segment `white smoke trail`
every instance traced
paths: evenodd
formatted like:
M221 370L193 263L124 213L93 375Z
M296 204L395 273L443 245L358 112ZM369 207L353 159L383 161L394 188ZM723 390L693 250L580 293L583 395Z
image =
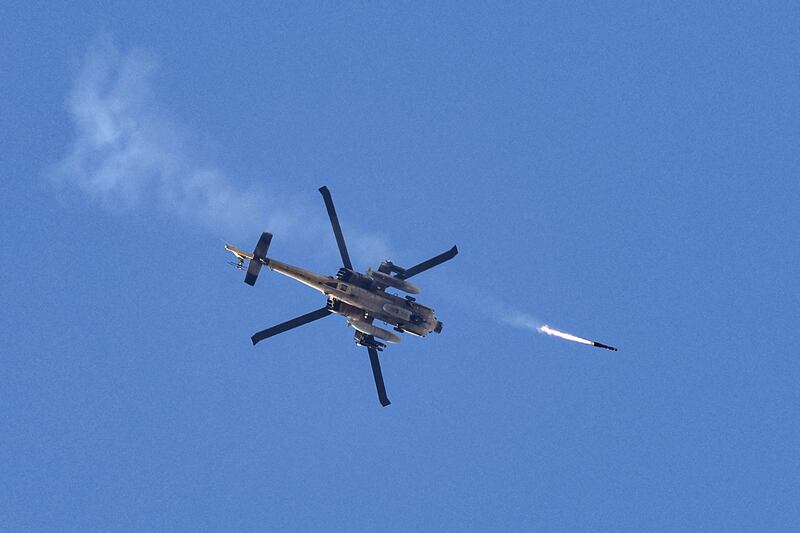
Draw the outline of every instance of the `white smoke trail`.
M218 235L254 241L263 229L273 232L277 239L290 238L300 246L316 249L321 242L329 253L335 253L335 242L321 202L315 205L297 198L288 198L266 190L263 186L241 187L215 165L205 162L201 150L192 146L190 129L173 118L159 103L153 88L153 79L158 67L155 57L139 49L120 51L109 36L103 36L88 52L74 81L66 103L74 125L76 135L66 155L49 173L54 184L79 190L93 201L113 212L130 211L148 206L211 230ZM388 257L389 245L382 235L345 228L354 259L373 262Z
M594 345L594 342L571 334L554 329L531 316L517 311L510 311L506 308L498 319L501 323L530 330L532 329L544 334L557 337L566 340L580 343L588 345Z
M111 211L131 210L145 204L153 204L184 219L228 232L241 225L241 213L252 213L266 204L264 191L235 188L219 169L197 163L185 129L162 110L152 90L152 78L157 69L157 63L153 57L138 48L122 54L107 36L96 43L85 57L67 100L67 106L75 127L76 136L68 153L52 173L53 181L60 185L71 185ZM286 214L272 222L278 226L286 224Z
M528 314L513 310L502 304L494 302L492 309L494 315L497 321L502 324L525 329L537 329L542 325L541 321Z
M500 324L507 325L528 330L534 330L544 334L588 345L595 345L594 341L586 339L564 332L557 330L528 314L513 309L492 298L484 296L483 299L488 305L484 308L489 311Z
M535 329L540 332L549 335L558 337L567 340L580 343L589 345L593 345L595 343L592 341L575 336L568 333L562 332L549 327L548 325L543 325Z
M437 298L449 300L470 311L493 321L500 325L509 326L529 331L536 331L540 333L570 341L615 351L616 348L554 329L533 316L510 306L500 300L491 293L480 290L465 282L457 282L451 278L440 276L436 278Z

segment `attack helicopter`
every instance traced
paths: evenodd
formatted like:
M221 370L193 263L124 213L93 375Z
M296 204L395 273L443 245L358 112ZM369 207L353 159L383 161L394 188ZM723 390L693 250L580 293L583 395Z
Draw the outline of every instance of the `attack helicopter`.
M346 316L348 325L354 329L355 344L367 348L379 400L384 407L390 404L384 384L378 353L386 348L386 343L398 344L402 339L399 335L374 324L376 320L392 326L395 332L423 337L432 332L441 333L443 325L436 317L433 309L417 302L414 296L421 290L408 279L451 259L459 252L456 246L438 255L409 268L403 268L388 260L383 261L376 270L370 268L363 272L356 271L351 261L330 192L324 185L319 190L323 197L343 264L334 277L315 273L266 256L273 236L267 232L262 233L252 253L228 244L224 247L237 258L231 264L238 269L246 271L244 282L254 287L262 266L291 278L322 293L328 299L324 307L255 333L251 338L253 345L273 336L334 314ZM403 297L386 290L392 289L406 293Z

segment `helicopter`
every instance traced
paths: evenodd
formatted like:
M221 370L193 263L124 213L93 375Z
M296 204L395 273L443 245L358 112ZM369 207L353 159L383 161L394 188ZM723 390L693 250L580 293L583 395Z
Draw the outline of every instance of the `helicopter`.
M255 333L251 338L253 345L273 336L334 314L342 315L347 318L347 325L354 329L354 339L357 346L367 347L379 401L383 407L390 405L384 383L378 353L386 348L386 343L395 344L401 342L400 332L422 337L432 332L441 333L443 325L437 318L433 309L417 302L413 295L418 295L421 289L407 280L455 257L458 252L457 246L409 268L403 268L388 260L382 261L376 271L370 268L363 272L356 271L351 261L330 192L325 185L318 189L323 198L342 260L342 266L334 276L315 273L266 256L272 239L272 233L263 232L251 254L227 243L224 248L236 257L236 261L229 263L239 270L246 270L244 283L254 286L263 267L291 278L322 293L326 298L326 306ZM373 324L377 320L393 327L393 332ZM386 290L396 290L407 294L403 297Z

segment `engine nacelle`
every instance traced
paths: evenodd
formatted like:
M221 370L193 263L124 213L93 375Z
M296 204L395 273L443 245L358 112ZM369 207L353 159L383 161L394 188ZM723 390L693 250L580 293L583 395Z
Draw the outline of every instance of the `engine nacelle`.
M398 343L402 340L400 337L389 331L360 320L349 319L347 324L360 332L364 334L373 336L394 344Z
M384 285L393 287L404 292L412 294L419 294L420 290L418 287L409 282L379 271L374 271L368 268L367 275L371 277L378 282Z

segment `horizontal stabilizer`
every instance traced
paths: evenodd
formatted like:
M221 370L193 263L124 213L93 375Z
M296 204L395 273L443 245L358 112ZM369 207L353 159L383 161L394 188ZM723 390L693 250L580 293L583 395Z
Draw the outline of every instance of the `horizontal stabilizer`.
M245 283L249 285L254 286L262 266L262 263L257 259L252 259L249 263L245 279Z
M272 234L267 232L263 232L256 246L253 254L255 258L262 259L266 259L266 255L272 239Z
M261 236L253 252L253 257L249 262L247 273L245 279L245 283L249 285L254 286L260 271L263 264L268 264L268 260L266 256L273 235L265 231Z

